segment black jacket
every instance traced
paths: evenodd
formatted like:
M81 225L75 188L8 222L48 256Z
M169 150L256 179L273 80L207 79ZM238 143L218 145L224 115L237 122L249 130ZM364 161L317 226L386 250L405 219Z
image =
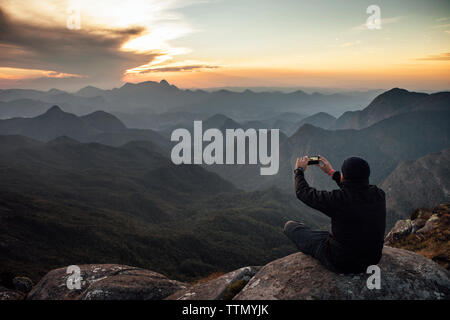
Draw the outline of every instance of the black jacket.
M336 171L331 178L339 185L339 190L327 191L319 191L309 186L302 170L295 170L295 189L297 198L309 206L322 212L331 218L331 232L325 244L325 254L327 258L337 271L347 273L365 272L367 266L377 264L381 258L384 239L386 212L385 192L374 185L369 185L368 179L357 181L345 180L340 184L340 172Z

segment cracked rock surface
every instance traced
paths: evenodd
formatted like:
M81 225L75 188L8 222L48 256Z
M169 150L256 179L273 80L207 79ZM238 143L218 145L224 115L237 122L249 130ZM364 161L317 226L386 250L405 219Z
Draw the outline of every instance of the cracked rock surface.
M375 300L382 299L450 299L450 285L449 272L431 260L410 251L385 246L383 250L383 256L379 264L381 284L380 289L368 289L367 280L374 273L344 275L331 272L326 269L311 257L301 253L296 253L274 261L264 266L233 299L240 300L256 300L260 299L277 300L324 299L350 299L354 300L365 299Z
M148 270L123 265L111 264L94 264L92 265L80 265L81 276L80 289L69 289L67 285L68 278L74 275L66 273L68 268L62 268L53 270L46 274L32 290L28 295L27 299L36 300L159 300L164 298L179 290L186 288L186 284L168 278L161 274Z

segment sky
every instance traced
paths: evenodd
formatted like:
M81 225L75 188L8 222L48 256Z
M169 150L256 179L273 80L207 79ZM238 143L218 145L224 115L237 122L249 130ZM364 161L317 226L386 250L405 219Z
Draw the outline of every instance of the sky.
M164 79L182 88L245 87L313 87L355 89L386 89L398 86L412 90L435 91L450 90L450 1L446 0L367 0L179 0L0 0L0 88L21 88L77 90L87 85L108 88L120 86L127 82L158 81Z

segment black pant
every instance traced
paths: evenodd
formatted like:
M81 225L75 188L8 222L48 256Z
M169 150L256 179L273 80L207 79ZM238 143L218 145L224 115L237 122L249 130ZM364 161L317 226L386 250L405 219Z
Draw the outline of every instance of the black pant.
M328 238L329 233L325 231L314 231L309 228L302 223L295 221L287 221L284 227L284 232L289 239L293 242L300 251L306 254L310 255L320 261L324 266L332 271L336 271L330 262L326 254L327 246L326 242Z

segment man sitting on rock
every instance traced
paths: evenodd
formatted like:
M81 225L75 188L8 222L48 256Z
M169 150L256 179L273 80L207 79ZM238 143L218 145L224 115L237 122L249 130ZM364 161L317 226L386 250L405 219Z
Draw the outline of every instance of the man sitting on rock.
M308 165L309 157L297 158L295 169L295 191L298 199L307 205L322 212L331 218L331 232L319 231L313 231L301 222L289 221L284 225L284 232L294 243L300 251L317 259L327 268L338 273L357 273L366 272L367 266L377 264L381 258L383 245L386 213L385 192L374 185L369 184L370 167L366 161L357 157L351 157L345 160L341 168L342 173L334 170L326 158L319 156L319 167L337 183L339 189L331 191L319 191L309 186L303 175Z

